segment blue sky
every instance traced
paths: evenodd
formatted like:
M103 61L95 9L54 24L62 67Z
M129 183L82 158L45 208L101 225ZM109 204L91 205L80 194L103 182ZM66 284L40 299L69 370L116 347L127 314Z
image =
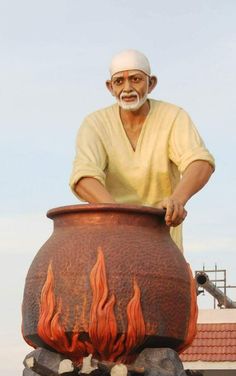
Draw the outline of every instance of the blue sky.
M1 135L0 142L1 174L0 178L1 202L0 224L1 228L1 317L0 324L1 340L0 371L11 376L22 370L21 362L30 348L24 344L20 332L21 315L20 310L25 276L33 257L52 231L52 224L45 214L48 209L63 205L76 204L77 200L69 190L68 183L74 152L75 137L81 121L90 112L113 103L113 99L106 90L104 82L108 77L108 65L113 54L125 48L135 48L144 52L149 58L153 72L159 77L159 84L153 93L152 97L180 105L190 114L210 150L216 158L217 169L208 186L188 203L188 217L185 224L185 255L194 270L201 268L204 263L207 268L214 268L215 263L221 268L227 268L228 284L236 284L236 268L235 205L236 179L235 159L236 129L235 91L236 83L236 33L235 18L236 4L234 0L193 0L165 1L153 0L141 1L107 0L93 1L65 0L32 1L0 0L0 98L1 104L0 119ZM207 306L207 297L200 297L200 306ZM236 301L236 291L232 289L228 294Z

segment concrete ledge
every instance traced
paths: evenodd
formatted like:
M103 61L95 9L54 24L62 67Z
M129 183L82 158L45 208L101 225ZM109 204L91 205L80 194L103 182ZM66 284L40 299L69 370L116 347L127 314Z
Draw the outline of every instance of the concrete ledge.
M236 362L211 362L197 361L195 362L183 362L183 365L185 370L189 369L194 370L236 370Z
M200 324L206 323L210 324L217 323L236 323L236 309L210 309L208 310L199 310L198 317L198 321L196 321Z

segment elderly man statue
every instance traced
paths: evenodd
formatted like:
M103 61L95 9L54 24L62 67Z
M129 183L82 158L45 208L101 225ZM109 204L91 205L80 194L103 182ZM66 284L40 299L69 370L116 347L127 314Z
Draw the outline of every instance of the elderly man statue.
M115 97L117 103L104 109L95 112L86 117L79 130L77 141L77 149L70 181L70 185L74 193L81 199L90 203L123 203L144 205L166 209L165 220L170 229L171 236L181 250L182 248L182 232L181 225L187 214L185 207L188 200L206 184L214 170L214 159L205 146L189 115L181 107L158 100L150 99L149 95L157 84L157 79L151 72L149 61L141 52L134 50L125 50L113 57L110 67L110 79L106 81L106 85L111 94Z

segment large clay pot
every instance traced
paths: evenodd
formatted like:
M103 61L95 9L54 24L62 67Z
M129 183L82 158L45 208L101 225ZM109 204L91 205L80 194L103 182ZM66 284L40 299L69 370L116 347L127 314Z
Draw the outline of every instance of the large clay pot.
M23 322L22 329L25 340L32 345L45 347L65 354L77 363L91 352L96 357L103 360L130 362L144 347L169 347L179 351L190 344L195 334L197 313L196 305L195 286L189 267L180 251L172 240L164 220L164 211L147 207L103 204L105 205L79 205L63 207L50 210L46 215L54 221L54 232L35 257L27 275L23 303Z

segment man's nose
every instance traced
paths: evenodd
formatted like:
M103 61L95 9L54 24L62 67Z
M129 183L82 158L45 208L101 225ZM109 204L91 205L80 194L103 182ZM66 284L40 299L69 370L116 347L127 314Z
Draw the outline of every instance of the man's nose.
M133 90L132 89L130 82L128 78L126 78L124 82L124 86L123 90L128 92L129 91Z

